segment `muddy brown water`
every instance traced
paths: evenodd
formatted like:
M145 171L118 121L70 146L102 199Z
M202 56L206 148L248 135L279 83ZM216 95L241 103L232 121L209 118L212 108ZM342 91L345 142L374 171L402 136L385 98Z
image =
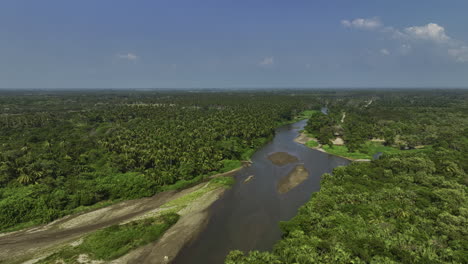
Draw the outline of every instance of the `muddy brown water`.
M306 119L294 124L277 128L274 140L262 148L252 156L253 165L244 168L235 175L236 183L224 196L212 205L209 209L211 217L205 230L193 241L183 248L173 263L180 264L223 264L226 256L231 250L240 250L244 251L257 250L271 250L273 246L281 237L279 222L291 219L297 212L298 208L309 200L312 193L318 191L320 187L320 178L322 174L329 173L336 167L349 164L348 160L311 149L294 141L306 123ZM280 180L285 177L299 164L303 164L304 168L309 172L309 177L297 186L282 195L276 190ZM281 166L273 164L268 158L272 153L285 152L297 157L297 161ZM244 180L253 174L255 179L244 185Z
M277 152L268 156L268 159L274 164L279 166L283 166L288 164L290 163L297 162L298 160L298 158L286 152Z

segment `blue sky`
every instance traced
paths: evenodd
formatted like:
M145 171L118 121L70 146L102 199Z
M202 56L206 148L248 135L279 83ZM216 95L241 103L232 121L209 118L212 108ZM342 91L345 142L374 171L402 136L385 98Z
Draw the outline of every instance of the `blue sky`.
M66 1L60 0L2 0L0 4L0 88L206 88L239 87L243 88L296 87L468 87L468 0L431 0L419 1L397 0L296 0L292 1L256 0L155 0L151 1L93 0Z

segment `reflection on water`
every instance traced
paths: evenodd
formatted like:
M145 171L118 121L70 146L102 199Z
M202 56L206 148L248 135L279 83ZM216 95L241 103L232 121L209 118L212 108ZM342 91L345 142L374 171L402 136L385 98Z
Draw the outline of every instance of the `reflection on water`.
M310 199L311 193L319 190L320 175L331 172L335 167L346 165L350 162L345 159L314 150L295 142L294 138L298 136L298 132L306 125L306 119L292 125L288 125L277 129L274 140L252 156L253 165L243 169L235 175L236 181L235 185L219 200L209 209L212 215L206 228L197 239L183 249L173 263L184 264L198 263L209 264L218 264L223 263L225 256L232 250L237 249L245 251L254 250L270 250L276 241L280 239L281 233L278 223L291 218L296 214L298 208ZM309 177L299 185L285 194L278 194L277 189L278 181L294 169L299 164L304 164L305 169L310 173ZM267 157L276 152L286 152L298 158L298 160L283 166L274 165ZM244 183L250 175L255 175L254 180Z

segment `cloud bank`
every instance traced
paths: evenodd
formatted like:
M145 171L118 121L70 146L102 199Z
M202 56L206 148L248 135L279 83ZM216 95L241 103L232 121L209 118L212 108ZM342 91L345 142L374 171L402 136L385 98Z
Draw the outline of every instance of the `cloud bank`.
M369 19L362 18L358 18L351 21L347 20L343 20L341 21L342 25L349 28L353 28L371 30L377 29L382 27L383 26L379 19L380 18L374 17L376 18L367 18Z
M376 17L372 18L359 18L352 20L342 20L341 24L346 28L374 31L390 35L395 39L406 42L402 46L404 53L408 53L411 49L411 45L407 44L407 42L425 41L439 46L442 48L447 50L447 55L455 61L457 62L466 63L468 62L468 45L447 35L444 27L435 23L430 23L420 26L410 26L400 30L393 27L386 26L381 22L379 18ZM390 51L382 48L381 53L384 55L390 55Z
M427 40L436 42L441 43L447 42L451 40L451 38L446 35L444 27L440 26L434 23L430 23L424 26L414 26L405 28L404 31L406 34L412 38L417 39Z

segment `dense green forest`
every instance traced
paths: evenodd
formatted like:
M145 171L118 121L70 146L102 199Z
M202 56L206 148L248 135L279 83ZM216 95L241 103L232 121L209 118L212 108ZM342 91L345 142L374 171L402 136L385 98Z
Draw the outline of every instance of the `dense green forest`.
M309 202L300 208L297 214L292 220L280 223L284 235L271 252L248 252L232 251L226 259L227 264L293 263L297 264L320 263L466 263L468 256L468 198L467 194L468 144L468 100L466 90L448 92L438 91L390 91L367 94L356 92L326 96L328 114L315 112L310 119L305 131L312 134L323 144L327 144L329 148L337 148L329 140L342 135L350 152L365 151L367 142L374 138L384 139L383 145L398 149L371 162L355 162L348 166L336 168L333 173L323 175L319 192L313 194ZM410 151L423 144L425 151Z
M468 145L468 93L464 90L443 91L403 90L338 90L226 91L205 91L135 91L1 92L0 104L0 230L5 231L48 222L68 214L108 204L115 201L150 196L162 191L186 187L214 174L234 169L272 138L276 127L303 118L310 118L304 132L313 135L327 150L354 155L371 155L383 149L384 155L371 162L356 162L322 176L321 187L290 221L280 223L284 235L271 252L231 252L225 263L300 263L466 263L468 252L468 199L467 195ZM344 138L345 146L335 146L331 141L337 137ZM319 110L327 106L326 114Z
M437 145L447 147L449 143L453 147L460 144L463 138L458 135L463 134L468 124L466 104L467 96L463 91L452 91L451 93L431 92L416 93L412 92L400 93L377 93L366 96L343 96L328 100L327 106L329 110L327 114L317 111L311 116L305 129L309 133L317 138L320 143L332 148L332 140L337 137L343 137L348 152L367 152L370 140L381 142L386 146L402 150L421 149L427 146Z
M0 99L0 230L48 222L62 216L81 210L86 206L97 205L101 202L150 196L166 189L183 187L200 180L206 175L223 172L240 166L240 160L248 159L251 154L273 136L274 130L279 124L289 121L302 110L320 105L319 99L312 95L298 97L293 94L256 92L247 93L209 92L118 92L89 91L85 92L36 92L26 93L4 92Z

